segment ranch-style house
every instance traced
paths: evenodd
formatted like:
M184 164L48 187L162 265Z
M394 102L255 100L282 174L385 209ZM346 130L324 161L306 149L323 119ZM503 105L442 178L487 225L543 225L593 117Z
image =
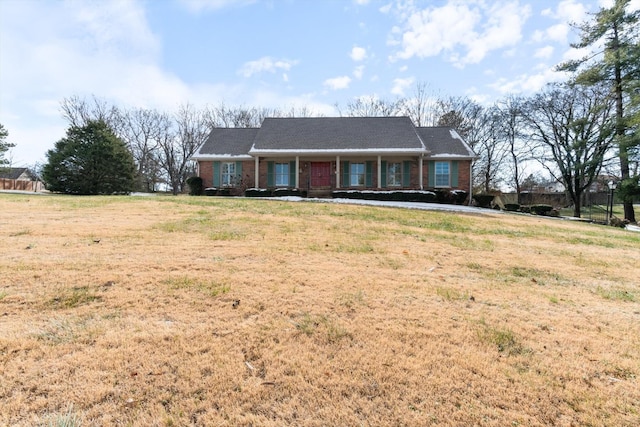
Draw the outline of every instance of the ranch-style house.
M205 187L225 190L225 194L242 194L248 189L297 189L312 197L329 197L336 191L355 190L375 192L418 190L470 192L472 163L476 156L470 147L456 131L449 127L416 127L408 117L319 117L315 118L265 118L260 128L215 128L192 158L198 164L198 173Z

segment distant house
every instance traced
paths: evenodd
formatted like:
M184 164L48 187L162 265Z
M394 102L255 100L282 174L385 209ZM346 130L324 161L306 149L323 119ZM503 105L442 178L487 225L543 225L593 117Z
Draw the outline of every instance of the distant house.
M0 168L0 190L7 190L34 191L40 191L43 189L43 185L31 172L28 168Z
M472 162L477 156L454 129L447 127L416 127L408 117L345 117L333 118L321 117L317 118L266 118L260 128L215 128L192 158L198 165L198 173L205 187L224 188L235 194L241 194L246 188L265 189L291 188L303 190L310 196L329 196L335 190L402 191L409 190L470 191Z

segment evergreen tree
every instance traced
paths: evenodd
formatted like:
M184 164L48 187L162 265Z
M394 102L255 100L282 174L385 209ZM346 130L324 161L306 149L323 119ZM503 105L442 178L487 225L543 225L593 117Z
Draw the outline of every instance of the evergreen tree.
M578 27L581 33L580 42L571 45L575 48L589 48L596 49L602 44L604 50L578 60L569 61L559 65L558 70L575 72L574 83L592 85L604 82L608 83L616 102L615 114L616 120L615 132L621 171L622 184L620 188L624 190L620 193L623 197L625 219L635 223L635 216L633 208L633 194L637 192L638 177L631 176L629 161L640 143L638 94L640 77L640 11L629 11L630 0L616 0L611 8L602 8L594 14L592 20L584 23Z
M4 154L11 148L15 146L15 145L8 142L6 140L9 134L2 124L0 124L0 169L7 165L9 163L7 159L5 159Z
M135 171L135 164L131 153L121 139L117 137L104 121L100 120L95 121L89 120L86 125L80 127L74 126L68 129L66 137L56 142L55 148L47 152L47 163L43 166L42 176L47 188L51 191L80 195L128 193L133 190Z

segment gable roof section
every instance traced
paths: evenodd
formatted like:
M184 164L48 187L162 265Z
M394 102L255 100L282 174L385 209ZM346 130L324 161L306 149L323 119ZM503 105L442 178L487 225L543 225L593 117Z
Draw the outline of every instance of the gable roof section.
M249 153L254 155L275 154L321 154L360 153L364 154L377 153L426 153L425 146L419 138L411 121L408 117L320 117L316 118L266 118L257 134L252 147Z
M417 127L416 131L429 151L431 158L440 158L453 159L457 158L472 159L477 157L471 148L457 132L452 127Z
M422 154L435 159L473 159L477 157L471 148L452 127L415 127L409 117L319 117L317 118L265 118L260 128L214 128L205 142L192 157L193 160L247 160L260 155L296 155L300 154L321 155L360 154L364 155L381 154Z
M209 135L204 143L192 157L195 160L235 159L249 159L253 158L248 154L259 128L214 128Z
M30 171L26 168L0 168L0 179L6 179L17 180L21 178L24 180L33 180L33 177Z

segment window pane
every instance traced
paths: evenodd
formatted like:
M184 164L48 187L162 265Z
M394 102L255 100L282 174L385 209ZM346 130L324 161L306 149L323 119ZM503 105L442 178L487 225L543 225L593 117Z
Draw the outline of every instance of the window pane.
M435 187L446 187L450 186L450 175L449 166L450 166L449 162L435 162Z
M402 163L388 163L387 172L387 186L401 186L402 182Z
M350 186L364 186L365 180L365 163L350 163Z
M289 163L275 163L275 186L289 186Z
M228 163L222 163L221 172L221 182L222 186L234 186L235 168L235 162L230 162Z

